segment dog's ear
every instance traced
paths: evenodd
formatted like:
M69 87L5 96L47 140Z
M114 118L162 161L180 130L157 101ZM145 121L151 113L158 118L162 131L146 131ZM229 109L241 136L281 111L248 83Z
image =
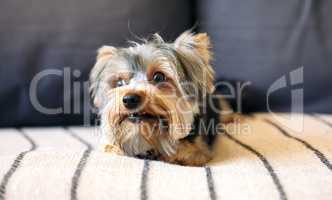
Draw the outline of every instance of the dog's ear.
M117 50L115 47L111 46L102 46L102 47L98 49L97 54L97 60L101 59L103 57L108 56L108 57L113 55L116 54Z
M180 61L183 66L185 73L189 80L198 85L200 92L204 93L207 92L211 92L214 90L213 83L214 76L214 72L211 66L210 67L210 62L212 55L210 50L211 46L210 39L206 33L202 33L194 34L188 31L186 31L177 38L173 44L176 52Z
M96 62L90 73L90 90L94 105L98 108L101 106L102 102L102 98L101 94L99 94L98 90L102 87L101 84L101 79L102 79L101 75L107 64L107 63L111 57L117 54L117 50L115 47L109 46L102 46L102 47L98 49L97 54Z
M202 33L194 34L188 31L187 31L183 33L175 40L174 44L176 49L180 50L191 50L206 64L209 64L211 57L211 51L210 53L211 44L210 40L207 34L206 33Z

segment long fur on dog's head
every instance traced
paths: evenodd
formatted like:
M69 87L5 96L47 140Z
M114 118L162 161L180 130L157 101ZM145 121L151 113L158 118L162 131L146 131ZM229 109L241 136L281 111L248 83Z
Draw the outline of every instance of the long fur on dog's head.
M213 77L214 73L209 63L211 57L209 37L204 33L200 34L194 34L190 32L184 32L172 43L165 42L158 34L154 34L152 38L140 44L132 42L128 48L117 48L109 46L105 46L99 49L96 63L91 72L90 81L94 104L99 110L101 117L101 125L103 133L107 136L107 143L117 146L126 154L132 156L143 153L148 150L153 149L164 155L172 155L176 150L177 142L188 135L195 115L200 112L199 106L203 98L213 90ZM142 102L138 108L128 109L123 104L123 97L129 93L138 95L142 98ZM139 118L147 114L151 117L147 121L143 118L138 121L129 120L129 116L135 115ZM162 82L155 82L153 78L157 72L165 77Z

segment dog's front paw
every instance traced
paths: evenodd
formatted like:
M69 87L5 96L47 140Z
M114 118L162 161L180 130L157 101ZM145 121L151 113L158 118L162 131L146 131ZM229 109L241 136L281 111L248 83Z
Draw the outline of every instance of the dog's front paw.
M104 144L103 146L102 144L102 149L104 152L117 154L118 155L124 155L124 152L119 148L113 145L109 144Z

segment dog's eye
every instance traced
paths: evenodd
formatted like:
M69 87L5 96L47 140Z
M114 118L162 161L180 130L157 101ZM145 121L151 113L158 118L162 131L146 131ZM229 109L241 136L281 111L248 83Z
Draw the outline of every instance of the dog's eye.
M116 87L120 87L124 85L125 85L125 81L122 79L120 79L116 81Z
M160 72L155 72L157 73L154 73L152 78L155 83L158 83L163 82L167 79L166 78L164 74Z

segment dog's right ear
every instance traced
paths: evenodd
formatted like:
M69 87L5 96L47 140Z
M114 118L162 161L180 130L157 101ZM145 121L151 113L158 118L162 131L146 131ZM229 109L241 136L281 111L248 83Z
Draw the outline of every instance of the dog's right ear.
M98 49L97 54L96 62L90 73L90 90L91 96L93 100L94 105L98 108L102 105L102 101L103 97L100 93L101 82L102 78L102 73L104 70L110 58L116 54L118 50L114 47L110 46L102 46L102 47Z
M198 87L199 95L206 96L206 93L212 93L214 89L214 83L213 85L214 77L214 71L210 63L212 55L211 50L210 52L211 44L210 39L206 33L201 33L195 34L189 31L186 31L177 38L173 44L177 56L186 72L187 80L193 83Z

